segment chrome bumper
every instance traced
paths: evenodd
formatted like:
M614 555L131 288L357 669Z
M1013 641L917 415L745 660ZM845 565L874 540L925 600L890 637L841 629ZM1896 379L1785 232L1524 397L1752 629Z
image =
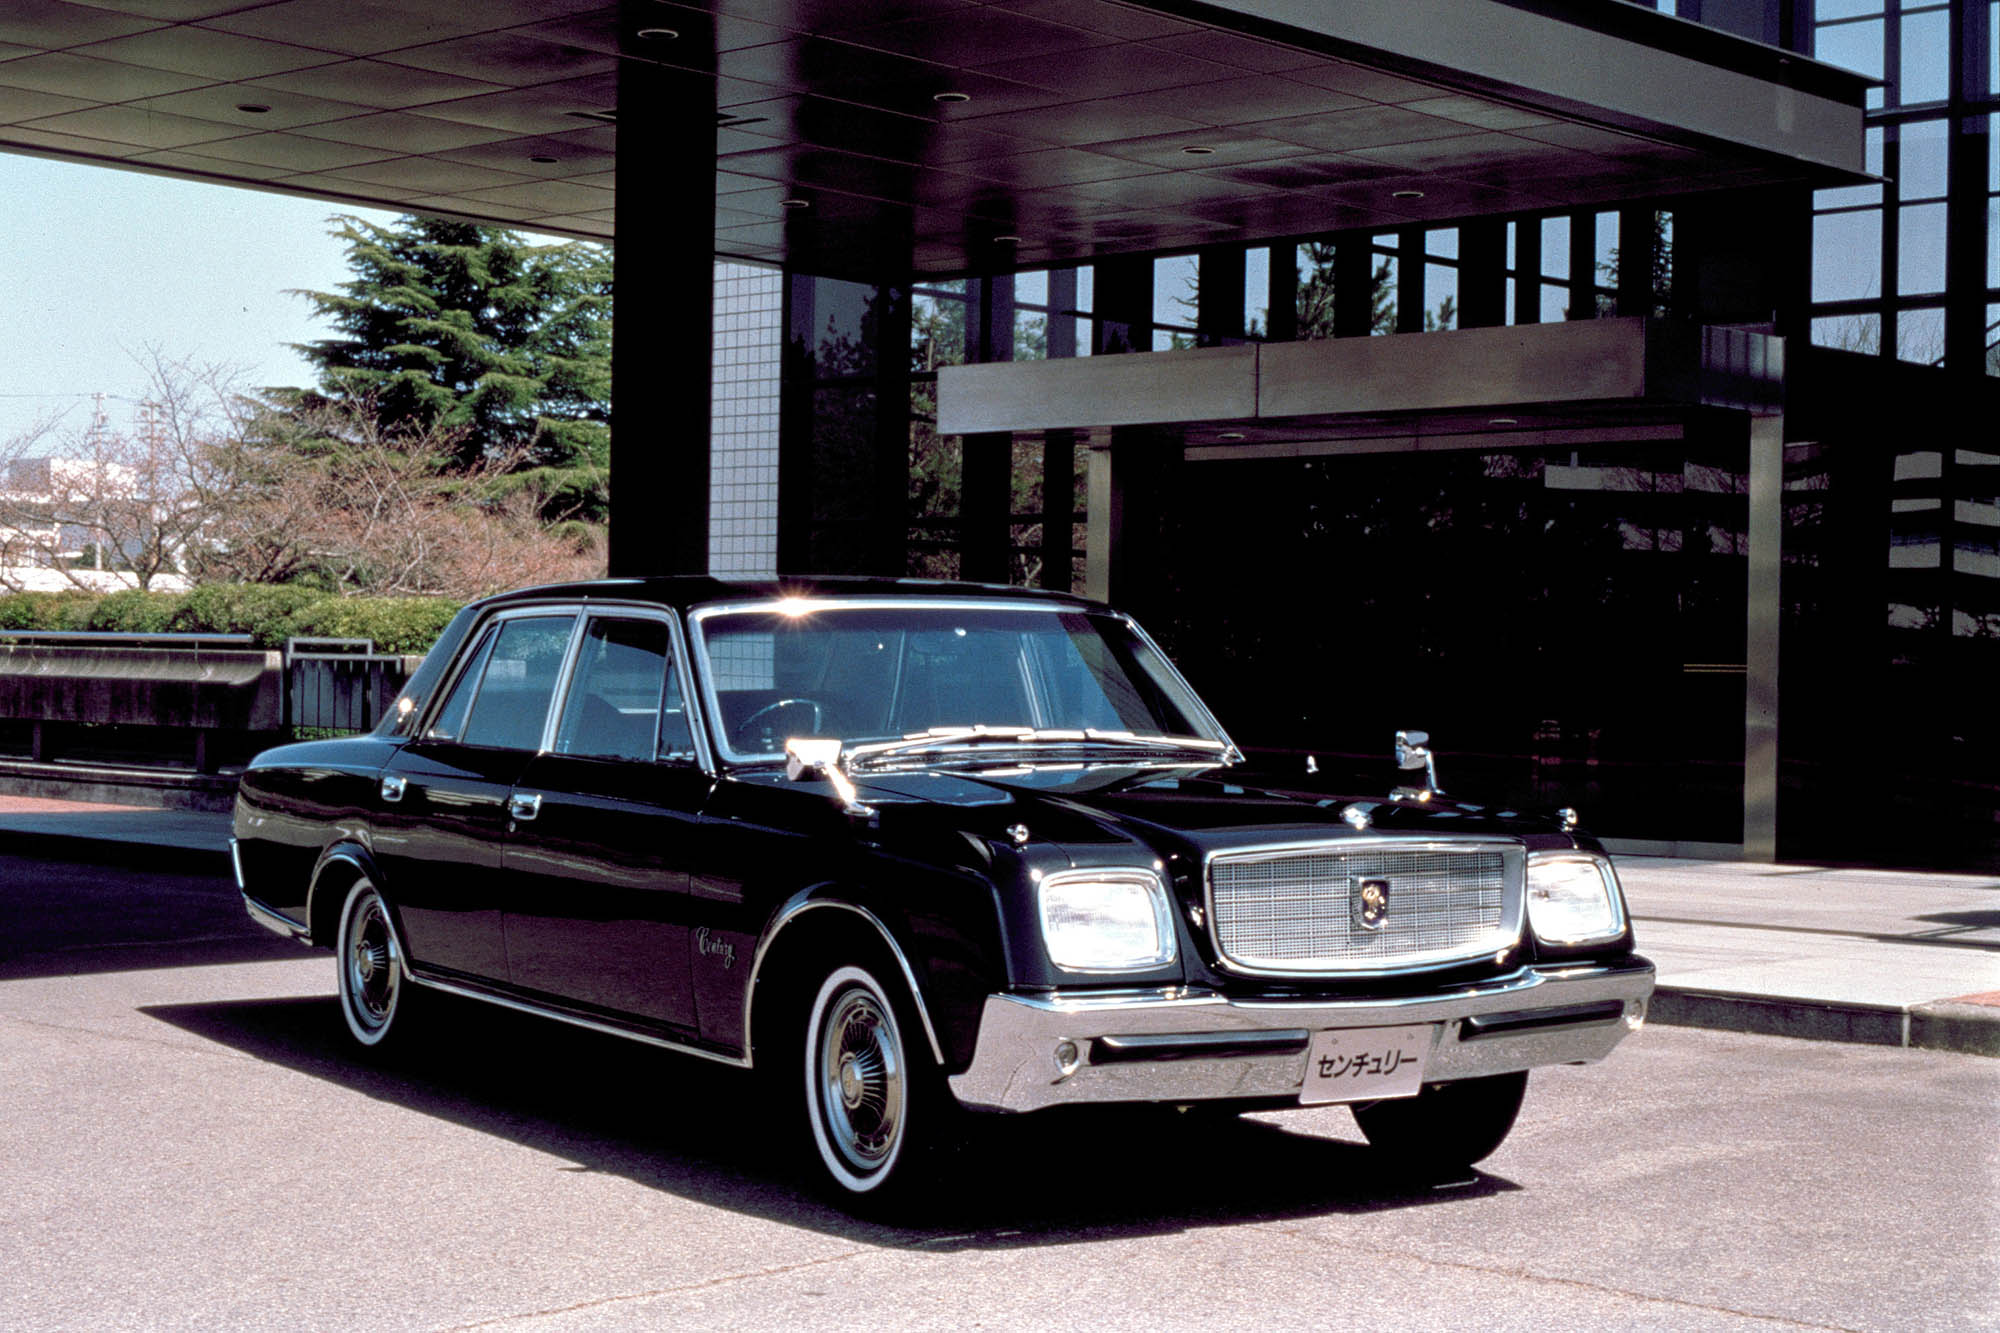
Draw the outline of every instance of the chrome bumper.
M1425 1081L1443 1082L1557 1064L1599 1061L1642 1022L1655 979L1652 964L1636 958L1625 965L1534 968L1433 996L1351 1001L1260 1001L1185 990L988 996L970 1068L948 1080L960 1103L981 1110L1028 1111L1063 1104L1114 1102L1182 1102L1295 1096L1303 1083L1307 1048L1313 1031L1421 1024L1435 1025Z

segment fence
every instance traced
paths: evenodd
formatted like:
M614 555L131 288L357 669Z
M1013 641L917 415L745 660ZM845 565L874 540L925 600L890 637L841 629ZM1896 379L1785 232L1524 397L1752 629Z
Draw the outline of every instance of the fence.
M378 723L422 658L375 652L372 640L361 638L300 638L287 639L285 651L285 724L292 727L366 731Z

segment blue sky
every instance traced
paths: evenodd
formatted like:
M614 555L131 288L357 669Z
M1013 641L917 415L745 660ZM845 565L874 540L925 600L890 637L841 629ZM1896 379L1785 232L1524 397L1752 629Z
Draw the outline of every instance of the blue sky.
M63 413L55 433L85 426L93 391L117 396L106 405L113 427L126 426L145 379L130 354L155 343L167 356L235 366L254 385L310 383L308 367L287 345L325 335L303 299L285 294L290 288L330 289L347 277L340 244L326 234L328 217L341 210L326 202L0 153L0 447L51 413Z

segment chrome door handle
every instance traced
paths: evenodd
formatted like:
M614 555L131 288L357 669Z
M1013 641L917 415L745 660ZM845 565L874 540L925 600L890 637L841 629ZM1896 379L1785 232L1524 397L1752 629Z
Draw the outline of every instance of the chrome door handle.
M515 794L509 797L508 808L509 815L513 820L524 822L533 820L538 816L542 798L540 794Z
M393 803L401 801L405 796L407 785L406 778L399 776L383 776L380 781L380 796L386 802Z

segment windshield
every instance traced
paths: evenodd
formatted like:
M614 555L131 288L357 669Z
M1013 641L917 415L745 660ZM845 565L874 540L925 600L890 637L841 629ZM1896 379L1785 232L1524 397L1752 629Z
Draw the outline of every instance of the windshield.
M724 759L740 762L781 758L786 739L797 736L839 737L848 747L939 732L939 744L965 741L965 729L1123 733L1215 745L1227 743L1209 714L1158 651L1120 617L1066 608L895 602L796 602L697 611L694 633Z

